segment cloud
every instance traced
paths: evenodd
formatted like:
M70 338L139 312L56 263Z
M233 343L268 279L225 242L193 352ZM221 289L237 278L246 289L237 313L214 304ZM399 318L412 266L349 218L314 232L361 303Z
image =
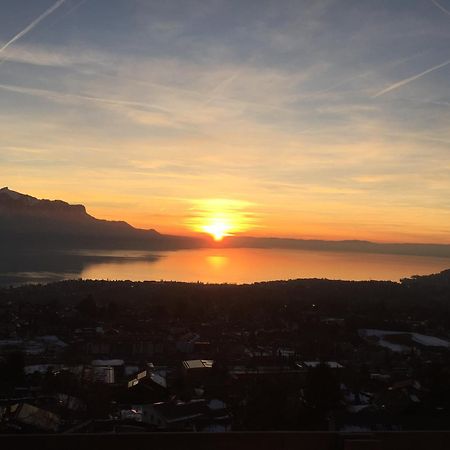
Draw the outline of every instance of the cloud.
M7 52L7 61L12 62L37 66L74 69L82 70L87 67L91 69L99 69L103 67L109 67L113 65L115 60L111 55L104 52L95 51L91 48L63 47L59 46L28 44L19 44L9 48Z
M311 222L322 222L324 235L330 230L323 225L355 214L355 226L370 215L372 224L388 220L404 225L420 223L430 232L449 221L444 208L449 191L447 80L439 80L430 93L428 83L413 83L408 90L412 97L388 102L375 102L369 97L377 91L382 96L442 66L415 74L447 58L445 44L449 32L435 24L446 19L427 1L421 7L375 8L369 1L353 2L357 6L344 11L337 3L309 12L318 2L292 2L293 8L281 11L273 2L247 2L242 15L222 1L204 16L192 17L177 4L140 1L143 11L113 1L107 10L94 1L88 9L80 11L69 30L60 25L11 45L4 54L13 63L3 66L0 95L6 106L0 116L2 175L11 186L21 180L25 190L54 189L65 199L61 186L69 186L78 200L95 197L105 203L112 189L125 193L128 199L141 198L148 202L146 208L134 207L135 212L117 212L117 218L138 217L144 227L161 205L179 220L170 219L174 231L190 213L191 199L207 197L248 200L248 208L232 207L233 212L260 211L272 217L269 228L288 234L312 228ZM413 76L403 80L385 81L384 75L400 64L402 72ZM427 207L431 214L416 217L406 206ZM69 1L50 20L58 22L69 7ZM427 183L440 177L434 191ZM433 63L417 66L422 57ZM182 195L182 201L168 200Z
M0 48L0 55L10 46L15 42L20 39L28 33L34 28L43 20L61 6L67 0L59 0L35 19L27 26L13 37ZM0 60L0 64L4 60Z

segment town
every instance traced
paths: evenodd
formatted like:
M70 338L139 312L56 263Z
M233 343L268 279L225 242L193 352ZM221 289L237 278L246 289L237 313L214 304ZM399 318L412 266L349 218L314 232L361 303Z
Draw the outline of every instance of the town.
M441 430L450 428L450 276L449 270L435 275L404 279L400 283L375 281L357 282L312 279L257 283L250 285L188 283L74 280L42 285L0 288L0 433L104 433L172 431L312 430L357 431Z

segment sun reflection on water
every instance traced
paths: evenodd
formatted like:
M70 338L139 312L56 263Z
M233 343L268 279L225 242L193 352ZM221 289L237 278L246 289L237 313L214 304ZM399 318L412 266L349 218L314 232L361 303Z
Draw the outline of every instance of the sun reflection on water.
M213 255L205 257L208 263L208 264L216 270L220 270L224 268L228 265L229 261L229 258L225 256L219 255Z

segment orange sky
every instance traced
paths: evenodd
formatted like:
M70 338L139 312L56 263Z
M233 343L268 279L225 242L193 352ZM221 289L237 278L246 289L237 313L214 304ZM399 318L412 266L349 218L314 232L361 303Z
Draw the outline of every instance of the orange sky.
M0 171L2 185L34 196L85 204L91 214L99 218L125 220L137 227L156 229L164 233L193 234L204 230L211 221L226 221L229 234L310 238L450 243L450 102L449 17L429 2L382 3L365 0L352 1L343 9L338 1L298 1L277 9L272 1L162 2L131 2L87 1L73 9L67 1L54 8L52 0L7 0L0 19Z

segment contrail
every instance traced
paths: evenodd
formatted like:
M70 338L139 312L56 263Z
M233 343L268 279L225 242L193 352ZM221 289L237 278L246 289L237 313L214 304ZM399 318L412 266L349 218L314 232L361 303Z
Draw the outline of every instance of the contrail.
M435 0L430 0L436 7L449 16L450 16L450 10L449 10L444 7L439 3Z
M0 48L0 55L12 44L21 38L29 32L43 20L63 4L67 0L58 0L56 3L31 22L28 26L18 33L5 44Z
M444 67L450 64L450 59L440 64L435 66L434 66L418 74L407 78L393 84L382 90L378 92L371 97L375 98L383 95L398 88L403 86L424 76L427 74Z
M240 74L241 70L236 70L233 74L223 81L216 86L210 93L208 97L203 104L203 106L205 106L209 104L216 98L215 95L218 91L219 92L224 89L234 81Z
M56 23L70 15L75 11L81 7L87 0L80 0L79 3L76 4L69 9L69 10L59 17L59 19L55 21Z
M140 102L113 99L89 95L65 93L43 89L31 88L5 84L0 84L0 90L39 97L46 98L52 100L64 102L65 101L76 100L116 106L126 106L153 111L157 111L167 113L171 111L157 105Z

